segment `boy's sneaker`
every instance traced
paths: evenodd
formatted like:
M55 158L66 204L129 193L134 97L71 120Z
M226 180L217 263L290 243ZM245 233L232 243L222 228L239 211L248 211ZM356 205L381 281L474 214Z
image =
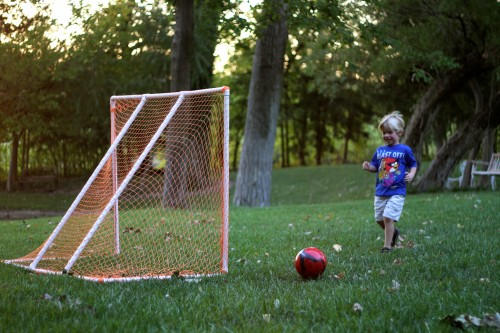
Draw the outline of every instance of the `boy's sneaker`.
M392 251L394 249L390 248L384 247L381 249L381 253L388 253Z
M391 243L391 247L394 247L397 241L400 234L399 230L396 228L395 227Z

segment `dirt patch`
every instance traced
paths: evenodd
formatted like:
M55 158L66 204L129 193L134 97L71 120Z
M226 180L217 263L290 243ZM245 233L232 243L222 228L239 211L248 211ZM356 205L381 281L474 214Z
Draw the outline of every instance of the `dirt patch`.
M12 220L31 219L40 217L63 216L65 212L53 211L28 210L0 210L0 220Z

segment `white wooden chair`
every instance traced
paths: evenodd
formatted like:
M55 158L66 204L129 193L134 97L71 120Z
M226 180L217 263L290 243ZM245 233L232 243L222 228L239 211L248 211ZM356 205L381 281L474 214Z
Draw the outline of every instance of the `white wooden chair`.
M463 160L465 161L461 161L459 165L459 169L460 175L457 177L448 177L445 183L445 187L451 190L453 182L458 184L458 187L462 187L463 180L465 167L466 167L467 161Z
M478 161L472 161L473 165L473 170L471 173L471 187L474 183L474 176L489 176L492 190L495 190L495 176L500 176L500 153L496 153L492 155L490 162ZM487 170L478 170L477 165L487 166Z

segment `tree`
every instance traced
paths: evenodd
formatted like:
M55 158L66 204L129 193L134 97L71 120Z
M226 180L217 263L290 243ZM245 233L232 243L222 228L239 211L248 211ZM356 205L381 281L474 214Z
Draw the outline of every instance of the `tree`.
M171 91L176 91L205 88L210 87L213 76L213 56L219 32L219 24L224 11L233 6L220 0L210 0L200 1L190 0L186 1L176 1L175 10L176 14L175 32L172 44L171 57ZM209 142L208 138L209 125L204 130L193 136L189 131L196 128L187 129L184 133L168 134L175 129L167 128L166 138L167 142L166 161L163 192L164 204L176 207L185 203L184 197L189 190L197 190L207 177L208 166ZM187 159L194 160L198 166L197 170L186 169ZM197 116L204 116L205 121L209 123L211 115L209 111L204 115L200 115L198 110ZM188 149L188 147L196 147L196 149ZM181 109L186 106L182 105Z
M193 58L194 34L194 0L175 1L175 31L172 43L171 54L171 68L170 91L190 90L191 86L191 66Z
M369 10L371 19L364 27L365 38L379 45L376 61L387 65L379 67L381 75L404 78L418 95L413 105L403 141L412 147L418 160L421 158L426 141L433 138L449 138L454 144L466 145L467 141L458 131L450 136L445 133L436 133L432 136L432 131L447 131L449 126L434 126L437 118L445 124L451 122L459 111L467 123L474 124L477 114L459 108L452 114L443 114L454 95L461 93L468 82L493 70L498 66L499 38L495 31L500 30L498 4L492 0L478 2L456 1L405 1L382 0L373 3ZM463 155L440 154L439 162L443 167L442 172L434 174L426 173L418 184L419 189L430 188L443 183L452 167L448 167L468 152L461 147L454 147ZM461 128L458 121L455 127Z
M93 13L88 13L85 7L74 7L76 22L81 21L84 32L74 35L66 57L60 67L60 81L58 88L64 95L60 102L66 109L59 112L58 116L65 126L56 126L51 137L45 140L64 141L64 146L50 145L60 149L53 154L64 156L63 146L67 151L67 168L78 174L86 173L92 170L102 157L109 144L110 123L109 108L109 97L115 95L165 91L168 86L169 60L166 56L171 45L171 26L173 18L169 11L170 7L154 6L150 9L146 6L138 6L135 1L123 0L113 3Z
M8 131L11 143L11 155L7 183L7 191L14 191L18 177L18 160L20 144L28 141L21 141L27 131L39 128L44 117L51 108L53 100L53 95L50 89L53 84L52 73L59 59L59 53L51 46L46 34L50 27L47 10L45 6L36 6L37 13L32 16L27 16L22 9L23 2L2 2L0 4L2 11L0 15L0 68L2 74L0 78L0 100L3 130ZM23 146L24 151L29 147ZM22 156L26 156L25 151Z
M462 156L468 151L481 143L483 138L486 137L491 130L497 128L500 124L500 112L493 112L500 104L500 99L497 93L492 97L484 94L478 82L472 81L471 86L476 106L476 110L471 118L456 131L438 151L435 157L423 176L415 185L418 191L425 191L437 188L441 188L452 169L459 161Z
M270 204L271 181L272 162L277 121L281 99L284 57L288 35L287 24L287 8L286 4L282 1L265 1L261 18L264 27L256 44L248 100L248 109L245 124L245 133L243 146L236 183L234 202L236 206L266 206Z

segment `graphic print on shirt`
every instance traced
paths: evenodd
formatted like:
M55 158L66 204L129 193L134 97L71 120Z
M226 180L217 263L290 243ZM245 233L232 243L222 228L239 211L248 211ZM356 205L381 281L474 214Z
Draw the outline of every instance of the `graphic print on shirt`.
M399 169L399 164L397 158L387 157L382 159L379 169L379 179L382 183L384 187L388 187L392 186L395 182L397 178L401 173Z

